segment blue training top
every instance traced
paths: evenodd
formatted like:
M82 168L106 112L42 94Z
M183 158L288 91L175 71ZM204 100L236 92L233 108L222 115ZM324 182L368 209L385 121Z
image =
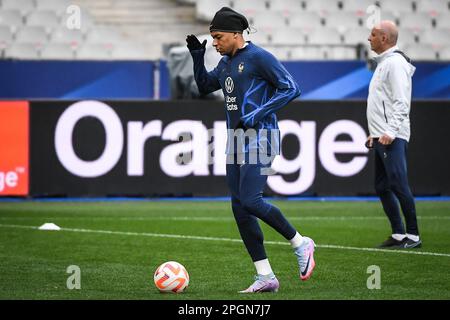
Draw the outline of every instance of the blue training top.
M194 74L197 85L201 94L207 94L222 88L225 99L225 108L227 119L228 137L226 154L239 153L246 153L251 151L268 152L273 155L280 153L280 136L275 112L285 106L291 101L300 95L300 90L298 85L286 69L272 54L248 41L246 46L238 50L233 57L224 56L214 70L207 72L204 63L204 49L190 51L194 64ZM250 137L249 130L245 133L241 130L235 130L240 122L246 129L253 128L254 139ZM241 144L235 143L235 139L246 142Z

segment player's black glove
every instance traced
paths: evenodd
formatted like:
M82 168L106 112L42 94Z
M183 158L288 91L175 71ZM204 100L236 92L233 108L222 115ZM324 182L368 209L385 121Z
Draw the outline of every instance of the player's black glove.
M200 42L196 36L191 34L187 36L186 40L189 51L198 50L204 50L206 47L207 40L205 39L202 44Z

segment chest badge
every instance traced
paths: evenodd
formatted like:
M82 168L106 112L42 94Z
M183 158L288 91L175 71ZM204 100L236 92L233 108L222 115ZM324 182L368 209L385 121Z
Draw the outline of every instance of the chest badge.
M244 62L241 62L238 66L238 72L241 73L243 72L244 68Z

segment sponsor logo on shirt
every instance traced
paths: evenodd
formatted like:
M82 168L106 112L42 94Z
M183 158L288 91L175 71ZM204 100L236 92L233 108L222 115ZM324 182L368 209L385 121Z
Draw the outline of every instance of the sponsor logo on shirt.
M225 88L227 93L229 93L233 92L234 88L234 83L232 78L231 77L227 77L225 81Z

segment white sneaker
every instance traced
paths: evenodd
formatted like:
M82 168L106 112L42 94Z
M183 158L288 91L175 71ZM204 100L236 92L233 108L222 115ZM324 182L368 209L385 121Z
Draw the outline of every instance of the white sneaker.
M300 273L300 279L304 281L310 278L315 267L314 252L315 244L312 239L308 237L304 237L304 241L303 244L295 249L294 252L297 257Z
M255 277L255 282L248 288L238 292L241 293L250 293L269 292L277 292L279 288L279 283L276 277L275 277L271 279L261 279L258 275L256 276Z

